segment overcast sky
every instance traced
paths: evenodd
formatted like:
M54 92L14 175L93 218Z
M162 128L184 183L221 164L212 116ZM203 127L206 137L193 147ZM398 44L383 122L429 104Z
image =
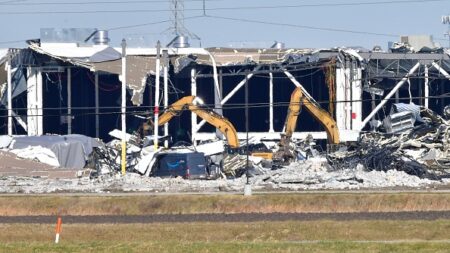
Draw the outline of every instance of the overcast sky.
M206 15L224 17L230 19L223 19L215 17L203 17L203 2L196 0L185 0L185 26L194 34L201 38L202 46L206 47L233 46L239 47L243 45L260 47L269 46L275 40L285 42L287 47L307 47L320 48L342 46L362 46L370 49L375 45L379 45L386 49L387 41L398 41L398 35L419 34L431 34L443 45L448 46L448 37L443 37L448 28L441 23L441 16L450 14L450 0L442 1L418 0L414 1L396 0L271 0L206 0ZM91 28L106 29L165 21L171 18L169 1L159 0L69 0L65 1L45 0L0 0L0 48L26 46L23 42L7 42L35 38L39 38L40 28ZM122 38L126 38L131 44L147 46L153 46L158 39L166 43L172 36L168 30L172 25L169 21L158 24L154 24L110 30L110 35L113 45L119 45ZM198 42L192 41L193 46L199 46ZM128 12L104 12L107 11L124 11ZM248 21L237 21L243 19Z

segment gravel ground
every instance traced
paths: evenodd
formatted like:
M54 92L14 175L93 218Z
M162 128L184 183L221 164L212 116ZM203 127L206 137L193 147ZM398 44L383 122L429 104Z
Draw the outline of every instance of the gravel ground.
M36 161L18 158L15 154L8 152L0 150L0 176L4 177L8 176L19 177L30 177L53 178L53 179L60 178L70 178L74 179L77 178L77 170L62 168L55 167L42 163Z
M129 173L125 176L117 175L106 175L93 179L86 177L78 178L74 177L75 171L55 168L32 161L17 159L12 155L1 152L0 179L0 193L100 193L123 192L165 192L170 193L193 192L242 192L247 178L208 180L185 180L181 178L164 179L152 177L147 177L134 173ZM446 187L450 184L450 179L435 180L423 179L396 170L382 171L366 171L361 165L354 169L331 170L320 160L310 160L300 163L294 163L287 167L276 170L263 169L256 175L251 178L252 190L257 191L291 191L314 190L347 190L370 189L424 189ZM18 174L10 174L14 171Z

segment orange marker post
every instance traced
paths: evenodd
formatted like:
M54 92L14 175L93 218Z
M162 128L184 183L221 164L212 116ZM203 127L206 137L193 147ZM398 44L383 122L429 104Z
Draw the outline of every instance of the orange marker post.
M56 230L55 243L59 243L60 234L62 230L62 218L60 217L58 217L56 226Z

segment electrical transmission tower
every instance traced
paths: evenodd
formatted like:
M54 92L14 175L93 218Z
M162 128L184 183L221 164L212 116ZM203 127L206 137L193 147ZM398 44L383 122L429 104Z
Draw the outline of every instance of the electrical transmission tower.
M448 16L442 16L442 24L447 25L448 25L448 28L446 34L445 32L445 36L448 36L449 40L449 49L450 47L450 15L446 15Z
M175 36L175 38L168 44L171 45L184 47L188 47L189 45L187 38L191 38L197 40L201 39L195 34L191 32L185 27L184 22L184 0L170 0L170 9L172 13L171 19L172 21L172 26L170 29Z

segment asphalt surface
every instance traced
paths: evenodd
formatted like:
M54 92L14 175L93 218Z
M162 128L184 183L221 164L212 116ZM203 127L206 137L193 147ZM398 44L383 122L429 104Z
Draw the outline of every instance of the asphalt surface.
M62 216L63 223L68 224L86 223L93 224L125 224L142 223L146 224L151 223L172 223L195 222L250 222L273 221L303 221L326 220L346 221L357 220L427 220L450 219L450 211L429 211L425 212L389 212L343 213L269 213L265 214L261 213L214 214L172 214L150 215L124 216L104 215L106 216ZM56 222L56 216L0 216L0 223L7 224L15 223L40 224L52 224Z

